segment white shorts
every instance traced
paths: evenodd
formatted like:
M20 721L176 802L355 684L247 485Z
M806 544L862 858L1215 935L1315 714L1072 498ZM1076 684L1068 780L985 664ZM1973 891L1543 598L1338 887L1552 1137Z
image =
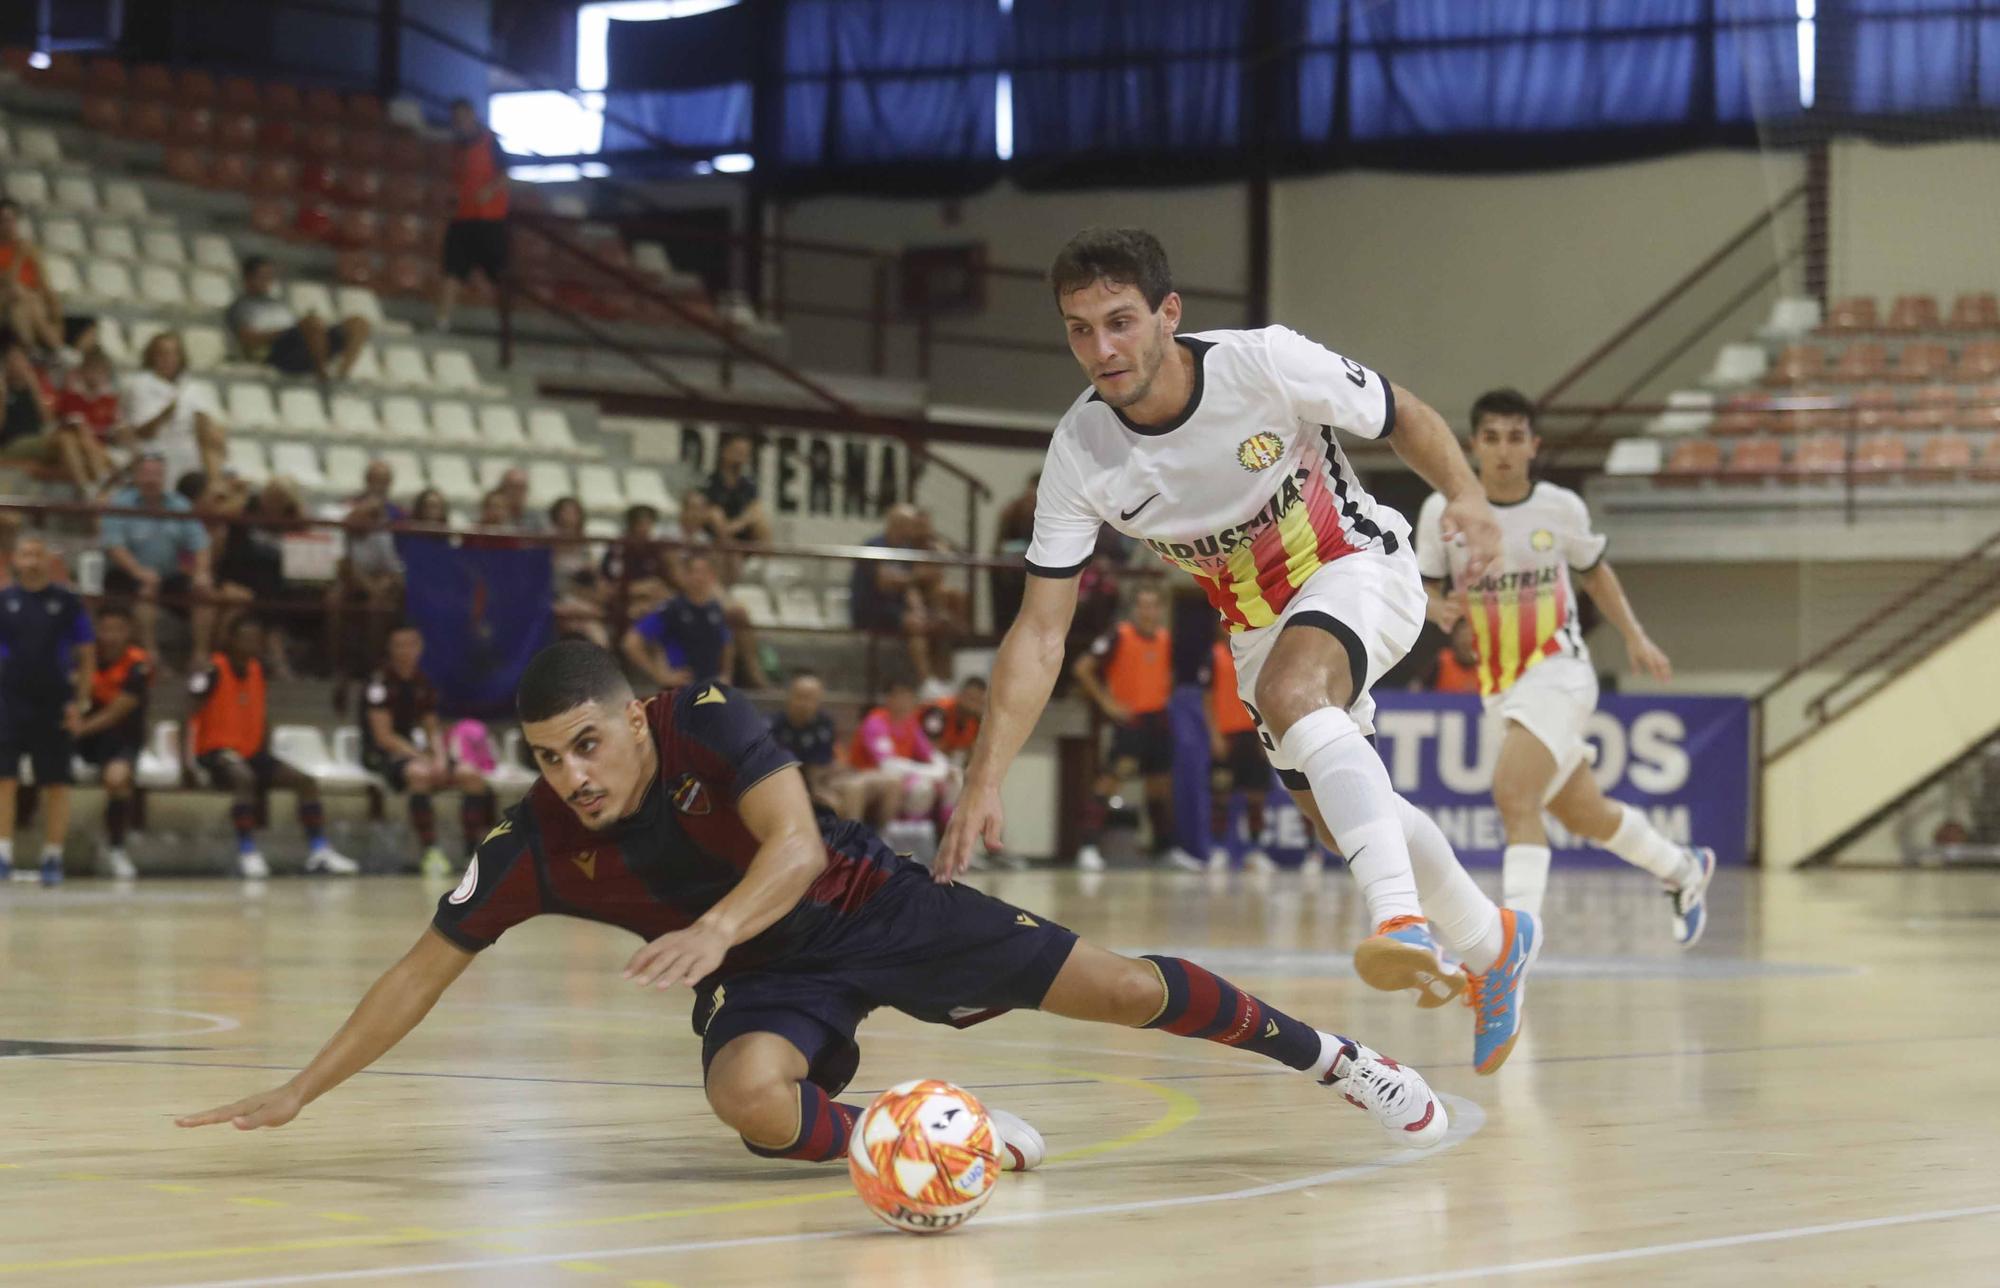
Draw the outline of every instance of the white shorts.
M1307 786L1295 765L1281 751L1256 708L1256 685L1263 666L1280 634L1291 625L1313 625L1326 630L1347 647L1357 691L1347 710L1364 734L1372 734L1375 705L1367 688L1405 657L1418 638L1426 618L1427 598L1410 544L1405 536L1393 556L1372 551L1347 555L1318 570L1299 587L1274 624L1231 635L1230 645L1236 669L1239 695L1253 716L1268 759L1288 788L1304 791Z
M1600 690L1594 668L1588 660L1563 656L1548 658L1527 669L1506 691L1483 699L1486 714L1517 723L1546 747L1557 766L1544 797L1545 805L1591 755L1583 733L1597 705Z

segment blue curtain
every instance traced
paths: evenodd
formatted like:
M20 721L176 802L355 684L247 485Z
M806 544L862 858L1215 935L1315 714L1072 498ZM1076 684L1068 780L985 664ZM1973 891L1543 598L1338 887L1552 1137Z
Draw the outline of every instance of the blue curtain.
M1186 176L1207 158L1227 157L1240 166L1245 143L1244 52L1250 0L1100 0L1086 5L1067 0L1016 0L1012 17L1015 159L1031 169L1053 162L1077 162L1076 178L1108 182L1120 176L1100 168L1112 161L1138 162L1156 173L1164 161Z
M1762 123L1768 126L1796 120L1804 110L1800 95L1800 51L1796 0L1716 0L1715 31L1715 116L1720 123Z
M663 143L716 153L749 152L752 144L752 87L746 82L693 90L608 92L605 97L604 152L651 148Z
M1842 0L1838 5L1822 4L1828 29L1821 62L1827 109L1844 117L1919 116L1986 111L2000 106L2000 0Z
M1003 55L1004 20L995 0L793 0L785 9L782 43L782 77L776 145L783 164L792 170L821 171L836 167L927 167L939 163L962 165L989 176L995 171L996 82Z

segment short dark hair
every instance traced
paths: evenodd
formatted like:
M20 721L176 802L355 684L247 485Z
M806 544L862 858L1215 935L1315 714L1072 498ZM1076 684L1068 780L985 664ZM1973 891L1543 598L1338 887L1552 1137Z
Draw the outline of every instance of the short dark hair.
M10 197L0 197L0 211L10 211L18 214L21 208L18 202Z
M607 650L584 639L566 639L540 650L528 664L516 688L516 713L523 724L546 720L593 701L617 708L635 695L617 659Z
M1489 415L1526 418L1532 433L1535 429L1535 405L1520 391L1509 386L1486 391L1478 396L1472 404L1468 425L1468 432L1476 432L1482 418Z
M972 676L964 679L961 684L961 689L987 690L988 682L983 678L976 676Z
M1174 290L1167 254L1156 236L1142 229L1091 227L1075 235L1058 253L1049 272L1049 281L1059 308L1064 295L1103 280L1115 285L1136 286L1152 311L1157 311L1168 294Z
M101 622L109 618L117 618L125 620L129 623L133 621L133 612L128 606L121 602L104 602L97 610L94 616L96 621Z
M255 274L262 268L270 265L272 261L266 256L259 255L251 255L244 259L242 265L242 276L246 280Z
M657 524L660 516L657 508L648 504L640 503L629 506L624 514L624 523L626 527L630 527L643 517L649 518Z
M246 613L236 618L230 625L228 636L232 640L247 627L261 631L265 629L265 622L255 615Z

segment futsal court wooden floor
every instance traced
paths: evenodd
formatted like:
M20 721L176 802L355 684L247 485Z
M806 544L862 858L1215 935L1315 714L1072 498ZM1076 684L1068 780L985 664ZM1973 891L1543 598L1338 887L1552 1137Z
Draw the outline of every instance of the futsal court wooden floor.
M1318 1025L1341 1029L1425 1070L1456 1116L1447 1144L1424 1155L1398 1150L1362 1115L1292 1072L1213 1045L1017 1014L961 1034L882 1013L863 1027L862 1091L914 1076L948 1077L1037 1123L1054 1155L1038 1174L1004 1177L989 1207L962 1232L924 1240L882 1228L849 1192L844 1171L751 1157L705 1110L686 998L642 994L617 979L633 941L601 926L545 918L516 930L474 966L405 1045L279 1131L177 1130L170 1118L276 1084L309 1057L376 975L419 934L438 892L414 880L274 881L260 894L224 882L75 883L51 893L16 882L0 898L0 1288L19 1284L840 1285L844 1286L1529 1284L1988 1284L2000 1282L2000 989L2000 881L1986 873L1724 875L1709 940L1687 957L1669 947L1661 898L1635 873L1558 870L1523 1043L1497 1078L1471 1074L1469 1012L1428 1012L1358 986L1346 963L1361 917L1345 874L1268 879L1038 873L984 877L985 887L1121 949L1185 952Z

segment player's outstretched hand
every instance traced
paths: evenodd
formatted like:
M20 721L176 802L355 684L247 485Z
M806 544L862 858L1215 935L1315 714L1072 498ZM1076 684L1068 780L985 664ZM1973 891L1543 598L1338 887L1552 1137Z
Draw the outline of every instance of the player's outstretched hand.
M207 1111L183 1116L175 1120L177 1126L185 1128L212 1125L228 1122L243 1131L282 1126L294 1119L304 1106L304 1098L288 1083L280 1086Z
M1482 493L1475 489L1461 493L1448 501L1441 519L1441 531L1448 540L1456 539L1463 546L1466 561L1465 580L1468 584L1477 581L1498 561L1502 537L1497 517L1490 503Z
M939 845L932 867L934 881L941 884L949 883L969 866L975 844L983 842L989 852L997 852L1002 846L1002 808L997 787L969 788L958 802Z
M1655 681L1663 684L1671 681L1672 675L1671 662L1665 653L1646 636L1642 634L1628 643L1628 657L1632 667Z
M730 938L721 931L698 922L682 930L667 933L653 940L634 953L622 973L640 987L652 986L665 990L679 984L693 985L716 969L732 945Z

